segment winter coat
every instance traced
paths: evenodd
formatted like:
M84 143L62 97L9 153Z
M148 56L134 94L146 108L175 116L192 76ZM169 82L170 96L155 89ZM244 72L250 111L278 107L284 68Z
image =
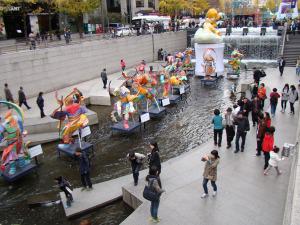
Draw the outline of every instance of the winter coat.
M153 152L153 150L150 155L149 162L149 168L152 168L150 167L155 166L159 171L160 173L161 169L161 163L159 153L156 151Z
M14 100L11 92L9 88L5 88L4 90L6 99L7 101L14 102Z
M223 129L222 120L222 116L219 115L215 115L212 120L213 126L214 124L214 129L218 129L217 130Z
M270 104L274 104L277 105L278 101L278 100L280 97L280 95L276 92L272 92L270 95Z
M262 147L263 152L269 152L273 150L274 144L274 136L271 134L270 133L266 133L263 140Z
M287 101L289 98L289 92L288 88L284 88L282 91L282 96L281 100L283 101Z
M23 103L21 102L26 101L26 97L24 91L20 90L18 92L19 103Z
M44 106L44 100L42 96L40 96L38 97L36 102L39 107L39 108L43 108Z
M240 133L246 132L250 130L250 127L248 118L244 117L243 118L239 118L235 121L235 125L237 125L237 132L241 132Z
M234 120L232 113L226 113L225 116L225 126L233 126Z
M258 97L263 100L267 98L266 92L266 88L264 87L260 87L258 90Z
M257 139L260 139L262 141L264 137L266 130L267 127L266 122L265 120L261 120L258 124L257 137Z
M204 170L203 177L207 179L212 181L216 181L217 179L217 167L219 163L219 159L215 159L214 157L210 156L209 155L209 160L207 161L206 162Z
M157 176L152 175L148 175L146 178L146 181L148 181L148 185L150 185L151 182L153 182L152 186L155 191L160 194L164 192L164 190L162 188L161 182L159 177Z
M289 98L288 99L290 103L295 103L298 97L298 92L296 90L292 91L294 90L290 90L289 93Z

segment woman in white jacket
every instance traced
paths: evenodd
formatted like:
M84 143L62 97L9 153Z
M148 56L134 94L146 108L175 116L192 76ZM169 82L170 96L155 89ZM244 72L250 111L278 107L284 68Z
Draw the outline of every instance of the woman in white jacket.
M279 170L278 165L279 161L281 161L285 158L281 158L278 153L279 153L279 148L276 146L275 145L273 149L270 153L269 165L268 166L265 170L264 173L264 175L268 175L268 171L273 167L276 169L277 173L277 175L281 175L282 172Z
M289 95L289 99L291 114L295 114L294 109L294 104L298 99L298 93L294 85L291 85L290 88Z

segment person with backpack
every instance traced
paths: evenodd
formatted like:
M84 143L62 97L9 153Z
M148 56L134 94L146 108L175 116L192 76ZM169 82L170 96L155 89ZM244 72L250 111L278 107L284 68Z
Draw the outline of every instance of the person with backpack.
M274 137L275 127L271 126L271 127L266 129L266 132L263 140L262 147L262 152L263 150L265 160L264 169L265 171L268 168L269 164L270 155L270 151L272 151L274 146Z
M222 140L223 128L222 121L223 119L221 115L220 114L220 110L216 109L214 111L214 115L215 115L212 120L212 123L214 127L214 142L215 146L221 147Z
M295 114L294 108L294 104L297 100L298 102L298 93L295 86L293 85L290 86L289 96L289 100L288 98L290 105L290 112L291 110L290 114Z
M273 88L273 90L270 95L270 99L271 113L272 117L276 116L275 115L278 102L278 100L280 97L280 96L277 91L277 88Z
M245 144L247 131L251 130L250 129L249 121L248 119L243 112L239 112L238 115L237 119L234 124L237 125L236 140L235 138L236 149L234 153L238 153L240 149L239 142L240 138L242 138L241 149L241 153L242 151L243 153Z
M160 202L160 197L163 192L165 192L165 191L162 187L158 172L159 172L155 166L151 167L150 166L149 175L146 176L146 180L148 183L144 190L143 195L143 197L151 202L150 210L151 216L150 220L155 223L157 223L161 220L158 217L158 210Z
M145 155L144 155L133 151L129 153L128 152L127 157L131 164L133 176L134 181L134 185L137 186L138 182L140 168L141 168L143 164L143 160L145 159Z
M203 176L203 186L204 192L201 197L201 198L205 198L208 197L208 190L207 185L208 181L211 181L211 184L213 188L213 192L212 196L215 197L217 193L217 187L216 183L217 177L217 167L220 161L220 158L217 150L213 150L210 154L203 157L202 157L201 161L205 162L205 166Z
M67 207L71 207L71 203L73 202L72 189L72 187L69 181L63 177L61 176L58 177L53 180L56 180L57 183L59 188L64 192L66 197L67 201L66 200Z
M282 108L281 112L285 112L287 102L289 98L289 84L285 84L285 85L282 91L281 96L281 108Z

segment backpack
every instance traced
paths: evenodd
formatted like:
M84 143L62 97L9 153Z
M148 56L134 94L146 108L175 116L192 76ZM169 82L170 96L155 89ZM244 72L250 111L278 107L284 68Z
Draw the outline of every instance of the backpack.
M272 95L271 99L270 97L270 103L273 104L277 104L278 100L276 96L275 95Z
M147 183L149 184L147 186L146 184L143 192L143 196L146 200L151 201L158 201L160 197L160 194L154 189L153 184L155 179L153 179Z
M262 68L260 77L266 77L266 74L264 70Z

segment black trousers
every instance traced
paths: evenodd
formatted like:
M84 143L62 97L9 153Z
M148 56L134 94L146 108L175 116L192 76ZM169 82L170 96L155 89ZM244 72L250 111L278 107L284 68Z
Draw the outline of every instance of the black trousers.
M258 140L257 141L257 155L261 155L262 147L262 140L260 139Z
M222 139L223 129L214 129L214 143L220 145L221 145L222 141Z
M66 189L62 190L64 191L67 201L66 200L67 206L71 206L71 202L73 202L73 197L71 193L69 193Z
M138 183L139 173L140 169L142 165L143 164L138 163L136 165L135 163L132 167L132 170L134 182L136 184Z
M231 142L233 141L235 134L235 130L234 126L226 126L225 130L226 129L227 145L228 146L230 147L231 146Z
M26 99L24 100L19 102L19 106L21 107L23 103L26 107L28 108L26 109L30 109L32 107L28 106Z
M106 88L107 83L107 79L102 79L103 83L103 88Z
M258 123L258 112L253 112L252 110L252 121L254 126L256 123Z
M43 107L41 107L39 106L41 117L41 118L45 117L44 111Z
M90 174L88 171L87 173L81 174L81 180L83 187L85 187L89 186L89 188L92 188L92 183L90 178Z
M261 106L261 110L265 109L264 108L265 99L260 99Z
M245 143L246 139L246 136L247 132L237 132L236 137L235 143L236 145L236 151L239 151L240 150L239 145L239 139L242 138L241 149L244 150Z
M290 109L293 114L295 113L294 110L294 103L291 103L290 101Z
M269 165L270 153L268 152L264 152L265 162L264 167L264 171Z
M280 66L279 67L280 75L282 76L284 69L284 67Z

